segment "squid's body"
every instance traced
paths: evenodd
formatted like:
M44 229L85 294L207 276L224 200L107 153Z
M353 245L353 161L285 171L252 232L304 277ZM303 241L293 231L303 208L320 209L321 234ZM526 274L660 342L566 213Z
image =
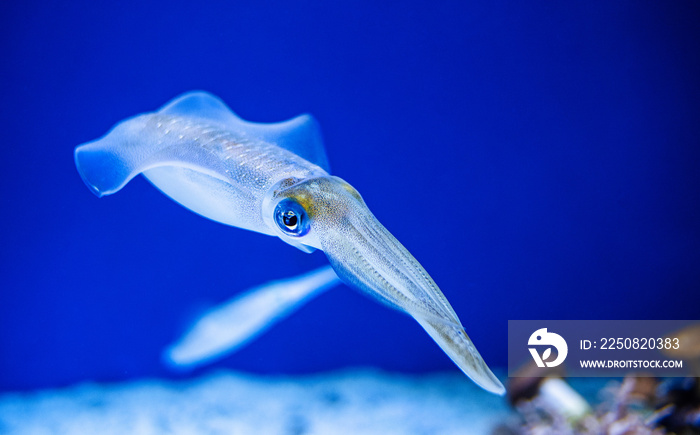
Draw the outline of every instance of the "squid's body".
M376 220L357 191L342 179L330 175L318 125L310 115L302 115L286 122L271 124L252 123L241 120L219 99L205 92L191 92L178 97L156 112L140 115L119 123L104 138L76 147L75 160L81 176L90 189L99 196L114 194L139 172L165 194L187 208L207 218L229 225L275 236L307 253L320 248L327 256L334 270L343 282L370 295L389 306L411 315L431 336L464 373L486 390L502 395L505 389L487 366L465 332L453 309L429 275L405 248Z

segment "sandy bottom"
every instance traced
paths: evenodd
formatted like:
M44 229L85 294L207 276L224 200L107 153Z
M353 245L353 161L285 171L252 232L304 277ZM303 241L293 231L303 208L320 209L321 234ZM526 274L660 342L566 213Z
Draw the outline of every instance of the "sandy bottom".
M481 390L459 373L416 375L396 374L365 369L296 377L255 376L233 372L217 372L195 380L181 381L143 380L117 384L100 384L88 383L62 389L0 394L0 433L7 434L278 434L292 435L311 434L488 434L495 425L506 418L510 410L504 399Z

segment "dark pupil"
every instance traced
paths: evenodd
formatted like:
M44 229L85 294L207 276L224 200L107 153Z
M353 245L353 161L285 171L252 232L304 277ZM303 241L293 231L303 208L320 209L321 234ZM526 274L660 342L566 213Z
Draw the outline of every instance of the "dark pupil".
M283 222L285 226L290 227L295 227L297 224L298 219L296 215L293 212L289 211L283 215Z

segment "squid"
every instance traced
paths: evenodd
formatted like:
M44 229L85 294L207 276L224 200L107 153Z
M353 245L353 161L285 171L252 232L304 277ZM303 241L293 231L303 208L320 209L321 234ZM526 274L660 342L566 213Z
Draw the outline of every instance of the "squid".
M339 284L339 279L330 266L325 266L316 270L295 277L269 282L243 292L235 297L208 310L191 323L186 332L174 343L166 348L163 357L164 363L175 370L186 370L209 363L235 352L260 335L276 323L289 315L310 299Z
M305 114L280 123L255 123L242 120L217 97L203 91L194 91L179 96L155 112L142 114L120 122L100 139L78 146L74 153L75 163L81 177L90 190L99 197L116 193L139 173L164 194L193 212L220 223L276 237L306 253L319 249L325 253L333 270L343 283L372 297L382 303L413 317L462 371L478 385L489 392L502 395L506 390L483 360L453 309L437 285L415 258L381 225L368 208L359 192L341 178L331 175L318 123L311 115Z

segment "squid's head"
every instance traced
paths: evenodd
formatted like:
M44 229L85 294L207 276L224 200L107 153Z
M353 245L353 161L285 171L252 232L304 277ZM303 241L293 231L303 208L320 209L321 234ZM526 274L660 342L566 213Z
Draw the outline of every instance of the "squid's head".
M353 217L370 213L360 195L355 189L342 179L331 175L299 181L292 178L283 180L275 186L268 195L263 206L264 220L276 235L285 242L306 252L311 252L315 249L326 251L323 241L335 230L347 225Z
M469 338L452 308L433 280L418 262L374 217L357 191L342 179L332 175L302 180L287 179L281 182L270 191L263 205L264 219L273 232L286 242L307 252L316 248L324 251L337 275L348 285L364 292L391 307L413 316L457 365L478 384L489 391L502 394L503 386L488 368Z
M333 176L323 176L299 181L292 179L283 180L269 194L263 207L266 221L276 235L286 242L307 252L317 249L323 250L334 269L343 281L367 293L392 307L413 314L420 313L437 318L448 317L458 322L451 308L428 275L406 249L380 224L367 207L360 194L344 180ZM435 303L426 303L431 296Z

